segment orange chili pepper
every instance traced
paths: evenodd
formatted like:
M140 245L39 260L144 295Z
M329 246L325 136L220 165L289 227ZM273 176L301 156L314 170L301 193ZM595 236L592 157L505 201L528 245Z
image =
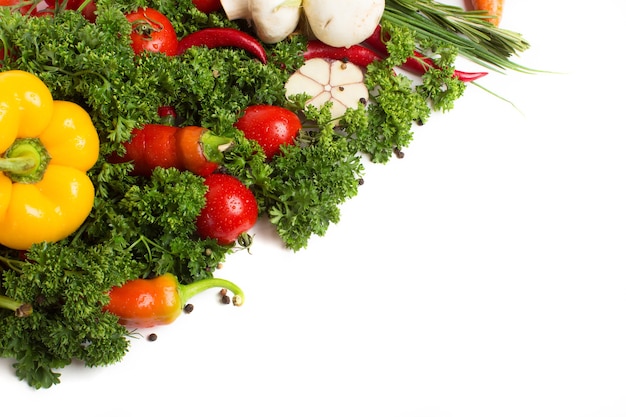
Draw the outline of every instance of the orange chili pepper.
M492 23L496 26L498 26L502 17L503 8L504 2L503 0L472 0L471 3L474 10L485 10L486 14L490 16L487 20Z
M110 301L103 309L119 317L119 322L127 327L146 328L169 324L175 321L182 312L188 300L194 296L210 288L226 288L234 293L233 304L240 307L244 301L244 295L241 289L230 281L218 278L209 278L196 281L190 284L180 284L176 276L167 273L157 277L144 279L140 278L129 281L121 286L113 287L109 292Z

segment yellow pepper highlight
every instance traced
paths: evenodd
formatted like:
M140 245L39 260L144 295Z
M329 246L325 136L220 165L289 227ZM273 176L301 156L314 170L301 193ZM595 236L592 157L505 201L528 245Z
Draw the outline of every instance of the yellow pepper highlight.
M99 140L97 132L88 113L75 103L53 99L48 87L36 76L25 71L11 70L0 73L0 244L13 249L25 250L35 243L59 241L67 237L80 227L92 210L94 199L94 187L86 172L97 162L99 151Z

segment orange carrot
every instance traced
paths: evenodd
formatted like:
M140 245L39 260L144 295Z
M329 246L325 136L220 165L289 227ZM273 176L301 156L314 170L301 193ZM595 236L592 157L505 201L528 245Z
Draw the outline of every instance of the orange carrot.
M495 25L495 27L499 25L502 15L504 0L471 0L472 5L475 10L485 10L486 14L493 17L493 18L486 19Z

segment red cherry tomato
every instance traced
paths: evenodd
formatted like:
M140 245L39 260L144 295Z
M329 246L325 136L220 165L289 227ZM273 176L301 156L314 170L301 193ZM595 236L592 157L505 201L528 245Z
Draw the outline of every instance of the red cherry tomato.
M157 10L150 8L142 8L126 15L126 19L132 24L131 45L135 53L139 54L145 51L159 53L163 53L169 56L175 55L178 47L178 40L174 28L168 18Z
M195 5L197 9L207 14L221 10L222 6L220 0L193 0L193 4Z
M240 235L253 227L257 220L258 214L258 205L253 193L236 177L226 174L215 173L207 176L204 183L209 187L205 196L206 204L197 219L197 231L202 238L215 238L219 244L226 245L234 243Z
M243 115L235 122L234 126L243 132L246 138L257 141L265 153L268 159L270 159L280 152L280 147L284 145L293 145L295 140L302 126L300 121L297 115L291 111L280 106L268 105L253 105L246 108Z

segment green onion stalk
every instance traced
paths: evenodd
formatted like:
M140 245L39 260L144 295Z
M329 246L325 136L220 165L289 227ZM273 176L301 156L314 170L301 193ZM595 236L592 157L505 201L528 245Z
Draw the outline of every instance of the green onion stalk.
M473 10L469 11L457 6L444 4L431 0L387 0L382 20L400 26L408 28L416 33L418 39L435 39L456 46L458 50L458 54L486 68L499 72L510 70L526 73L533 73L537 71L514 62L512 58L527 50L530 46L529 42L519 33L499 27L488 21L489 16L483 11Z

